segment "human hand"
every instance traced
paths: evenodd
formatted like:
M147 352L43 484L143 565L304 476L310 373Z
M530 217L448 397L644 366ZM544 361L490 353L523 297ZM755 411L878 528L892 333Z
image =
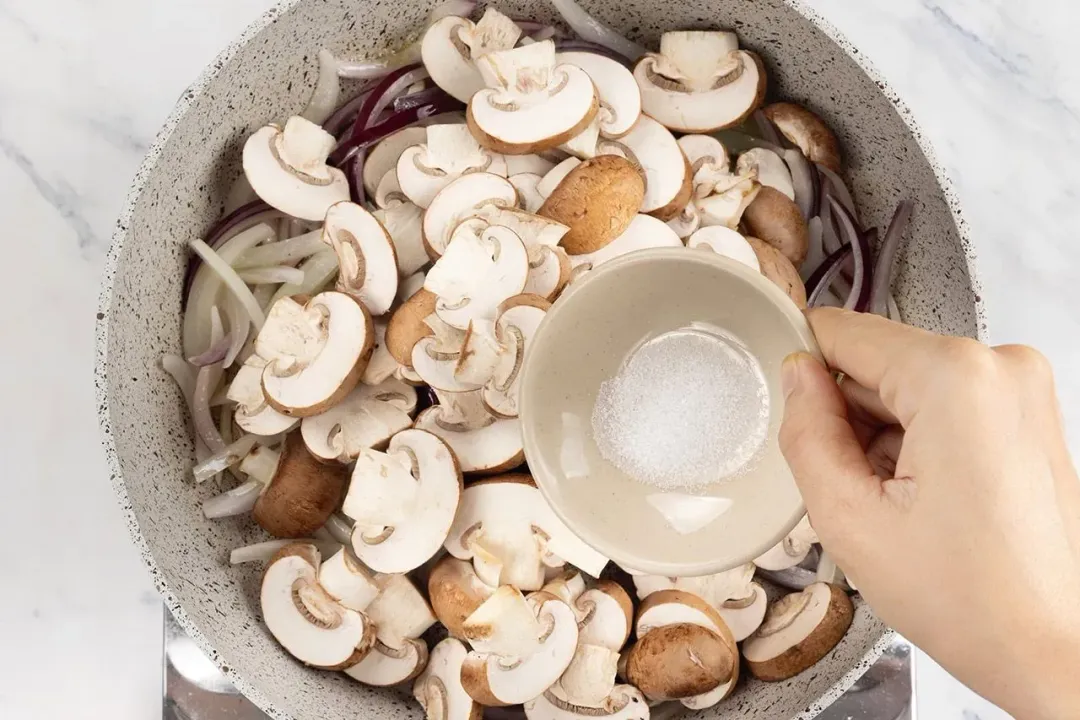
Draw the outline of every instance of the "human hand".
M1024 346L987 347L971 340L945 337L869 315L824 308L807 313L829 367L846 375L840 386L822 364L806 353L789 357L782 368L786 401L779 442L804 497L811 521L823 545L879 615L973 689L1019 718L1080 718L1080 683L1073 677L1080 666L1080 483L1066 447L1049 364L1038 352Z

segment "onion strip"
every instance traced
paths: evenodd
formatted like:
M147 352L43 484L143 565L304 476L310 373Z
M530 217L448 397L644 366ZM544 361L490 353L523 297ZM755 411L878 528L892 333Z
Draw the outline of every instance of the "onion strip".
M325 524L324 527L336 542L346 545L350 545L353 529L353 525L344 517L338 513L332 513Z
M216 452L193 468L193 473L196 483L201 483L241 461L254 447L258 439L257 435L247 434Z
M265 316L248 287L232 268L227 261L216 253L201 240L196 239L190 242L191 247L202 259L208 268L219 277L226 287L240 302L250 317L257 332L265 322Z
M326 120L332 116L340 100L339 62L329 50L322 48L318 53L318 59L319 71L317 80L307 105L301 113L301 117L321 126Z
M553 5L570 28L583 40L596 43L618 53L635 62L646 53L645 48L625 38L587 13L575 0L552 0Z
M236 565L254 562L268 562L281 548L298 541L290 539L274 539L234 549L230 552L230 565Z
M177 355L167 354L162 356L161 361L162 367L173 379L181 391L190 410L195 389L196 372L187 361Z
M334 251L329 249L312 256L298 268L304 272L304 282L297 284L288 283L281 286L270 300L270 306L283 297L298 294L313 294L315 290L320 288L334 278L338 271L338 258Z
M245 269L237 271L238 276L243 282L253 285L288 283L302 283L304 278L304 271L288 266L282 265L268 267Z
M893 216L879 249L874 271L874 281L870 293L868 311L872 313L887 317L889 312L889 303L892 280L896 258L906 230L910 222L914 206L912 200L903 200L899 204Z
M809 307L817 307L821 305L823 299L829 288L838 276L844 264L852 254L852 245L845 245L829 255L823 263L815 269L806 282L806 286L808 297L807 303Z
M228 295L223 299L226 318L229 325L229 336L231 341L223 360L223 368L229 368L234 363L250 333L251 321L247 313L239 301L233 295Z
M830 195L828 200L833 217L837 219L842 240L846 240L853 248L854 270L852 289L844 303L844 309L864 312L869 301L872 270L869 264L870 252L866 234L859 232L854 219L851 215L836 198Z
M322 239L322 230L320 229L290 238L283 241L266 244L249 249L242 254L231 264L234 269L239 270L289 264L303 259L325 249L327 245Z
M782 157L788 167L792 180L796 204L805 219L810 220L817 205L816 190L814 179L815 172L810 163L798 149L788 149L783 151Z
M855 225L858 226L858 212L852 196L846 184L838 174L823 165L817 164L816 166L821 175L831 190L830 194L839 202L850 215Z
M218 519L237 515L249 512L254 508L263 488L263 484L255 480L249 480L243 484L203 502L202 508L205 516L209 519Z

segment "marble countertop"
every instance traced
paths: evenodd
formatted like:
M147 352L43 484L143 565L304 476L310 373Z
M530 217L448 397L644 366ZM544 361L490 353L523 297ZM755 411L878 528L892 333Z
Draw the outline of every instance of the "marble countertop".
M177 96L224 45L273 0L53 0L35 3L0 0L0 173L0 217L8 225L9 289L24 310L0 323L4 354L0 393L16 409L0 420L6 451L0 521L13 539L0 548L6 586L0 617L0 717L30 720L84 716L142 720L160 716L161 606L127 536L109 486L93 409L93 329L98 276L130 178ZM1072 56L1079 9L1067 0L860 0L809 0L861 49L904 97L955 180L977 245L993 342L1026 342L1042 348L1054 362L1074 455L1080 455L1080 319L1069 296L1080 264L1080 245L1073 236L1080 225L1080 167L1067 159L1080 153L1080 67ZM921 716L944 720L1005 717L920 656L917 683Z

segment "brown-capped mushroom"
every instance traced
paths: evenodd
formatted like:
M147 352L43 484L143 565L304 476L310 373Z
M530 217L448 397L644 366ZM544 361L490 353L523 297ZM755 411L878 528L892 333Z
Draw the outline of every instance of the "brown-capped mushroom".
M491 52L513 48L521 35L521 30L510 18L489 7L477 24L465 18L453 16L445 17L432 24L425 33L421 43L421 58L433 81L442 89L463 103L467 103L475 93L484 87L484 81L474 61Z
M470 697L461 684L461 668L468 654L468 649L461 641L453 638L446 638L436 645L431 651L427 666L414 683L413 690L414 696L424 709L428 720L481 720L483 707Z
M788 197L772 187L762 186L752 201L746 208L742 216L742 222L750 234L764 241L778 250L796 267L800 266L807 254L809 242L809 232L807 223L797 205Z
M639 212L650 214L664 221L671 220L680 214L691 198L693 189L691 166L671 132L647 114L643 114L627 134L617 139L602 139L598 145L599 154L621 155L636 165L644 176L645 194Z
M538 213L569 227L569 231L562 237L561 245L571 256L595 252L608 244L625 231L641 207L645 196L645 185L641 174L629 160L615 155L603 155L586 161L573 168L545 200Z
M432 200L423 217L423 236L426 248L432 260L437 260L445 251L462 220L489 204L504 207L515 207L518 200L517 191L507 178L485 172L477 172L461 176L442 189Z
M434 614L452 636L464 639L464 621L497 589L482 581L476 573L472 563L446 554L434 566L428 578L428 593Z
M801 309L805 309L807 305L806 290L798 271L788 258L779 250L767 243L755 237L746 236L746 240L753 249L757 257L762 274L785 293Z
M415 411L417 400L416 389L396 378L391 377L378 385L360 384L337 405L318 415L304 418L301 424L301 433L309 452L321 459L348 463L354 461L361 451L368 448L382 449L395 434L412 426L411 413Z
M437 296L422 287L409 297L393 312L388 321L385 336L386 347L395 360L402 366L411 369L413 348L423 338L433 335L433 331L425 321L434 314Z
M811 111L797 104L786 102L781 102L766 106L763 111L766 116L783 136L798 147L809 160L822 165L839 174L843 169L839 143L834 133L820 117Z
M426 141L407 148L402 153L397 162L396 171L398 182L403 193L418 207L426 209L439 191L458 178L467 173L486 172L505 177L507 172L504 156L481 147L466 125L462 124L431 125L427 130Z

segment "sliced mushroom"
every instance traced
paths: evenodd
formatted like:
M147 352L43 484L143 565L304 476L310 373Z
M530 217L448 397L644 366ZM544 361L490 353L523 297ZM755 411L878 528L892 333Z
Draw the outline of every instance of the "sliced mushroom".
M700 228L701 224L700 214L694 202L689 202L679 215L667 222L668 227L679 237L684 240L689 237Z
M374 347L371 358L368 363L361 378L363 384L375 386L393 377L399 365L389 350L386 344L386 322L376 321L374 325Z
M432 335L421 339L413 346L412 363L416 372L429 387L439 392L462 393L479 389L481 383L471 382L455 373L463 354L465 341L469 332L450 326L437 315L433 314L426 318L424 322L432 331Z
M569 227L552 219L516 209L488 205L466 220L482 219L489 224L503 226L513 231L524 244L528 258L529 269L523 293L536 295L552 301L570 279L571 265L565 251L558 246L569 231Z
M404 149L396 166L398 181L403 192L415 205L426 209L439 191L451 182L467 173L486 172L506 177L506 163L503 156L481 147L465 124L446 124L430 126L427 131L426 142Z
M606 647L582 643L580 639L570 663L559 679L558 686L567 700L575 705L599 706L613 690L615 686L619 653Z
M756 197L761 187L752 179L745 179L737 178L734 184L721 191L714 192L694 200L699 215L701 226L724 226L735 230L741 221L746 210Z
M518 404L521 370L528 346L545 316L549 305L546 300L537 296L521 295L509 299L503 304L495 325L495 333L499 344L506 350L495 357L496 362L492 365L490 379L483 388L482 398L485 405L495 416L502 418L516 418L519 413Z
M561 161L546 173L538 184L537 189L541 196L545 199L550 196L566 176L583 161L575 157L568 157Z
M246 142L243 151L243 167L248 182L262 200L288 215L307 220L322 221L331 205L350 199L347 179L341 170L327 165L327 157L336 144L335 138L317 125L296 115L287 121L284 129L276 125L268 125L255 132Z
M334 204L327 212L322 233L323 240L333 248L338 257L339 271L336 289L357 299L375 316L387 313L396 296L398 281L397 260L393 242L385 227L369 212L359 205L348 201Z
M696 594L680 590L662 590L651 594L640 605L635 622L635 631L639 639L647 635L657 628L683 623L698 625L726 637L731 635L730 630L715 607Z
M375 201L378 208L371 213L383 226L392 239L398 266L398 273L403 278L412 275L422 268L429 260L423 240L422 226L423 210L411 202L402 192L398 183L396 170L392 169L385 173L375 192Z
M464 622L477 608L495 592L496 588L485 583L478 577L472 563L446 554L433 567L428 579L428 593L434 614L452 636L464 639Z
M528 657L539 648L542 629L534 608L516 587L505 585L496 590L472 613L465 620L462 627L464 637L476 652L512 658Z
M256 354L268 361L262 375L263 390L269 404L277 411L295 417L304 417L319 414L345 397L359 382L374 348L374 326L368 310L347 294L332 291L318 294L302 305L293 298L285 297L274 303L255 341Z
M372 575L351 553L347 548L343 547L320 565L318 573L318 582L328 594L345 607L357 611L364 611L375 599L380 590Z
M524 711L528 720L577 720L581 718L605 718L609 720L649 720L649 707L644 697L639 690L630 685L615 685L611 693L597 706L577 705L566 700L556 688L551 688L532 700L524 703Z
M592 122L598 111L598 100L595 86L585 71L573 65L565 64L557 65L554 41L547 40L516 48L489 53L476 62L489 87L476 92L469 101L467 120L470 128L481 144L497 152L508 154L528 154L558 146L578 134Z
M462 223L454 232L444 252L427 274L425 288L437 295L436 313L443 321L456 328L465 329L475 320L492 320L496 317L498 306L507 299L522 292L527 281L529 269L528 254L520 237L512 230L503 226L491 226L481 221L479 228L473 223Z
M375 581L379 588L379 593L366 609L365 614L375 626L377 640L391 650L400 650L419 637L435 624L436 620L431 608L420 591L405 574L380 574L375 576Z
M545 593L535 593L527 599L534 612L539 626L537 637L538 646L527 655L499 655L492 653L470 652L463 664L461 674L462 685L472 698L485 706L496 707L523 703L539 696L561 676L573 657L577 642L577 624L572 609L560 600Z
M754 53L738 50L738 41L734 33L725 31L681 31L663 33L659 53L646 55L635 65L634 76L641 90L643 111L673 130L686 133L705 133L737 125L751 115L764 99L766 88L766 73L761 61Z
M445 638L431 650L427 666L414 683L413 690L414 696L424 709L428 720L481 720L483 707L472 699L461 684L461 667L468 654L468 649L461 641L453 638Z
M483 78L473 61L490 52L513 48L521 35L521 30L511 19L489 7L480 21L475 24L467 19L453 16L442 18L431 25L425 33L421 45L421 59L436 85L463 103L467 103L475 93L484 87Z
M808 516L804 516L792 531L782 540L759 557L754 560L754 564L759 568L770 571L780 571L799 565L807 556L812 548L814 543L818 542L817 534L810 525Z
M348 473L344 467L320 462L308 452L298 432L287 435L280 453L257 444L240 464L240 470L248 475L250 481L261 483L263 487L253 509L252 518L272 536L283 538L296 538L307 537L322 527L341 501Z
M574 267L575 278L580 272L585 272L615 258L639 250L661 247L682 247L683 243L676 233L662 221L648 215L637 215L633 219L627 229L613 241L596 252L571 257L571 262Z
M738 232L724 226L709 226L698 230L691 235L686 243L688 247L712 252L729 258L751 268L756 272L760 272L761 268L756 254L747 240Z
M399 303L404 303L410 299L421 290L423 289L423 285L426 278L426 273L422 270L416 272L402 280L399 285L398 299Z
M424 215L423 224L423 234L425 245L431 258L438 259L445 251L454 232L464 218L474 214L480 209L489 204L504 207L514 207L518 201L516 188L504 177L488 173L477 172L461 176L441 190L432 201Z
M637 575L633 577L638 597L644 600L660 590L677 590L692 594L702 599L713 608L718 608L725 602L734 598L744 598L748 596L756 567L750 562L730 570L715 574L693 577L674 578L646 575Z
M510 175L508 179L518 192L519 199L518 204L528 212L533 213L537 212L544 202L544 198L540 193L538 187L542 179L542 175L531 173L519 173L514 175Z
M773 188L793 201L795 196L791 173L786 163L777 153L765 148L752 148L739 155L736 165L737 175L753 177L762 185Z
M520 174L534 174L542 177L555 167L556 163L549 159L539 154L528 154L524 155L515 155L503 156L507 166L507 173L508 177Z
M262 389L262 376L266 361L253 354L244 363L238 370L226 393L226 397L237 404L234 410L234 421L246 432L262 436L272 436L289 430L300 420L277 411L267 401Z
M301 433L308 450L317 458L347 463L353 462L362 450L370 448L381 449L396 434L410 427L417 402L416 389L397 379L392 377L375 386L360 384L337 405L318 415L304 418L301 425Z
M809 160L822 165L839 174L843 172L843 167L839 143L834 133L820 117L811 111L793 103L783 102L769 105L764 108L764 113L786 139L796 145Z
M559 52L556 57L556 62L577 66L586 72L592 80L597 89L600 105L598 114L599 132L606 138L618 138L629 132L641 115L641 94L633 75L622 63L601 54L582 51Z
M751 583L751 593L746 597L727 600L716 608L730 630L736 642L741 642L751 635L763 622L768 604L768 599L763 587L757 583Z
M481 424L465 422L441 405L436 405L420 413L415 420L414 427L428 431L438 436L448 444L457 457L463 472L473 474L496 474L515 468L524 462L520 422L516 419L497 419L489 414Z
M807 223L795 202L772 187L763 186L745 210L741 220L750 234L764 241L778 250L796 267L800 266L807 254L809 242L809 232Z
M461 474L452 452L439 438L423 430L409 429L398 433L391 439L386 453L365 449L358 456L342 511L355 521L352 537L352 549L366 565L380 573L401 573L413 570L435 555L446 538L458 506L461 490Z
M310 666L326 669L343 669L356 664L368 653L375 640L374 627L362 613L344 607L334 600L318 583L317 576L320 561L319 550L311 543L293 543L281 549L269 562L261 582L260 603L264 621L271 634L290 654Z
M679 215L691 198L693 190L691 166L671 132L653 118L643 114L627 134L618 139L601 140L598 147L601 154L621 155L637 165L645 180L645 193L640 212L651 214L664 221L670 220Z
M730 162L726 148L718 139L708 135L691 134L678 138L678 143L691 165L695 198L701 198L717 192L722 192L733 185L733 177L730 171Z
M824 583L814 583L801 592L789 594L769 607L763 625L743 644L743 655L751 672L756 678L766 681L781 681L793 677L814 665L833 649L841 640L852 622L854 610L850 598L837 586Z
M395 170L399 158L404 150L409 147L424 142L427 136L427 128L413 126L398 131L386 137L368 151L364 159L362 175L365 191L369 196L376 197L376 201L379 207L387 207L379 201L378 188L388 173Z
M572 604L579 615L579 642L600 646L616 651L621 649L629 637L633 622L633 605L631 599L621 585L609 580L604 580L579 595Z
M642 176L631 161L616 155L604 155L584 162L573 168L545 200L538 213L570 228L562 238L561 245L571 255L582 255L600 250L625 231L642 206L645 196L645 185Z
M366 685L377 687L387 687L411 681L422 672L428 661L428 652L426 643L419 639L406 640L401 648L392 648L377 640L369 653L357 664L344 670L345 674Z
M651 701L673 700L694 697L712 691L731 680L738 666L738 654L733 641L729 642L713 631L701 625L689 623L677 623L653 629L639 639L630 649L626 663L627 679Z
M788 258L781 251L759 239L751 236L746 236L747 242L751 245L758 259L762 274L777 286L801 309L805 309L807 305L806 290L798 271Z
M549 579L541 589L545 592L555 596L574 607L578 598L587 590L584 576L574 568L568 571L563 570L556 577ZM579 640L582 626L579 618Z
M388 321L385 337L386 346L390 353L401 366L411 369L413 349L419 340L432 335L433 331L425 321L435 313L436 295L422 288L405 300L394 312Z

